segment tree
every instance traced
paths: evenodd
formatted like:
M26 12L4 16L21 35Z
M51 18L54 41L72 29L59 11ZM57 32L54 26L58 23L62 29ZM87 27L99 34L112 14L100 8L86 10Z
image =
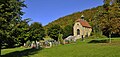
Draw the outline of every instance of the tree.
M23 14L22 10L21 12L22 8L22 7L26 7L26 4L25 6L24 1L14 0L1 0L0 3L0 40L2 40L1 43L3 45L7 45L9 47L13 47L15 43L16 45L17 42L17 40L19 33L20 35L19 31L18 26L21 21L21 17ZM15 33L16 32L18 33Z
M63 41L63 37L62 39L63 35L64 34L59 34L58 37L58 42L59 40L60 44L64 44Z
M58 40L59 33L60 34L62 34L62 28L58 25L53 25L52 27L48 28L48 32L47 30L48 37L49 36L55 40L59 41Z
M29 39L32 41L41 40L42 40L45 35L45 31L42 26L43 25L37 22L35 22L31 24L30 27L30 34L31 34Z
M120 7L120 3L117 2L120 0L105 0L104 3L105 1L104 7L105 11L104 9L103 16L104 16L102 20L99 20L103 22L101 22L102 30L110 35L108 36L111 37L111 34L120 33L120 29L119 31L120 27L119 29L120 25L117 24L120 24L119 20L120 21L119 17L120 19L120 13L119 9L120 11L119 5Z
M26 40L27 42L30 36L30 31L29 27L31 26L28 25L28 21L29 23L30 19L25 19L23 20L19 23L19 24L18 28L20 32L20 34L18 36L18 42L20 45L24 45L22 44L26 43ZM17 30L17 32L18 32L18 31Z
M103 15L102 16L104 17L101 17L100 24L102 30L105 34L109 34L108 35L111 43L111 34L120 33L120 25L117 24L120 24L120 18L119 20L120 16L120 12L119 9L120 11L119 5L120 7L120 3L116 2L119 0L104 0L104 5L103 6L105 10L103 10Z
M73 25L68 25L64 27L63 31L64 33L63 34L63 38L65 38L73 34Z

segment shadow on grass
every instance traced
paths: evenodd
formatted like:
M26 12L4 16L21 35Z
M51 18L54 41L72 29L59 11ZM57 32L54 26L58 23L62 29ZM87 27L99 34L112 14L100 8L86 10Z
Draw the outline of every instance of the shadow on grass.
M92 40L89 42L87 43L107 43L110 42L106 39L102 40L104 39L100 40Z
M3 57L23 57L24 56L29 57L29 55L33 55L39 53L37 52L43 49L44 48L38 49L34 49L30 48L32 49L28 49L21 51L17 51L13 52L3 55L0 56Z

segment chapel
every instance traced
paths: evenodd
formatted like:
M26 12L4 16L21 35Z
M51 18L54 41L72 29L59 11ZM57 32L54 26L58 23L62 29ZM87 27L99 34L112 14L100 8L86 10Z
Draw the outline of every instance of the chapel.
M73 31L74 37L75 35L77 39L87 37L89 37L92 31L92 28L86 20L84 20L84 16L82 14L81 19L77 19L75 22L74 26L73 27Z

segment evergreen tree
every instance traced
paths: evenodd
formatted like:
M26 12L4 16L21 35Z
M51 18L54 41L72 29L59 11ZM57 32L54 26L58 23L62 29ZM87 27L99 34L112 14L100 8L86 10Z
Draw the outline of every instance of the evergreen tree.
M0 3L0 36L1 44L3 45L7 45L9 47L13 47L15 43L16 44L18 42L17 40L18 38L19 33L20 35L18 27L20 22L21 22L21 17L23 14L22 10L21 12L22 8L22 7L26 7L24 3L24 1L12 0L1 0Z
M20 33L18 36L18 41L20 45L22 45L28 40L29 40L30 35L30 31L28 23L30 20L31 19L26 19L22 20L19 24L18 29ZM17 30L17 32L18 32L18 31Z

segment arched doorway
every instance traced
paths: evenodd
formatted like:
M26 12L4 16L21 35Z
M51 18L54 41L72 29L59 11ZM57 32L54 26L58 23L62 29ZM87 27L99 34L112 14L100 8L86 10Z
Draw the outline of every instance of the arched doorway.
M80 35L80 31L81 30L77 29L77 35Z

